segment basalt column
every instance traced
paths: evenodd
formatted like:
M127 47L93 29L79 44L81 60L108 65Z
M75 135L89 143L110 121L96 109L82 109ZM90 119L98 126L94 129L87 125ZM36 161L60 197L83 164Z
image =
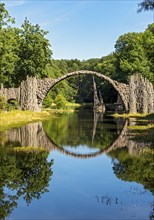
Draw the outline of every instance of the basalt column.
M129 86L129 101L130 113L150 113L154 112L154 91L152 83L151 83L146 79L141 76L142 75L137 74L131 76Z
M37 85L37 79L32 77L27 77L27 79L21 83L21 88L20 86L21 92L21 100L20 98L21 102L21 109L24 110L41 111L41 110L38 104L37 93L38 86Z

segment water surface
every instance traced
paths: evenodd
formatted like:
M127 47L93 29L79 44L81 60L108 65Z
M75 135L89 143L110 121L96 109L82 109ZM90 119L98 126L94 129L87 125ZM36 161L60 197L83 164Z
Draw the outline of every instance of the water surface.
M7 131L1 134L0 155L0 218L3 219L153 219L154 212L153 207L154 202L153 197L154 192L153 177L153 155L148 151L142 149L150 149L154 143L132 140L130 140L130 135L127 128L129 122L122 119L114 119L101 114L96 114L86 109L75 113L60 115L48 121L30 124L29 125ZM13 152L13 148L19 146L41 146L46 148L49 152L31 153Z

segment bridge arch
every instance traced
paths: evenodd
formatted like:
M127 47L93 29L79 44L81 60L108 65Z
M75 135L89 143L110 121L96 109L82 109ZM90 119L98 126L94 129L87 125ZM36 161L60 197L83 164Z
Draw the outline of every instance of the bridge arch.
M117 92L121 98L122 101L126 112L128 111L128 102L129 86L126 84L117 82L117 81L110 78L102 74L95 71L83 70L79 70L81 71L75 71L64 75L56 79L48 80L50 79L46 80L45 78L45 83L42 89L44 93L44 98L45 98L48 92L56 85L60 82L64 80L73 76L86 75L91 75L96 76L103 80L104 80L109 83L109 84L113 86L113 87ZM47 80L49 83L48 85ZM40 81L42 81L41 79ZM43 100L42 101L43 103Z
M72 76L83 75L91 75L96 76L109 83L118 93L124 105L126 112L135 113L154 113L154 89L152 83L147 80L148 79L143 78L141 74L135 74L131 76L128 84L121 83L106 76L100 73L94 71L82 70L72 72L64 75L56 79L51 79L47 78L43 79L39 79L32 77L27 76L26 80L22 81L19 87L15 88L5 88L1 85L0 91L0 95L5 97L6 100L12 99L16 99L20 104L21 110L25 110L40 111L42 110L42 105L43 101L47 94L55 85L63 80L68 78Z
M127 130L128 121L126 120L117 138L108 146L106 146L106 148L101 150L101 149L95 152L86 154L76 153L70 151L64 148L63 148L54 142L48 135L43 128L42 123L42 122L31 123L25 126L23 126L19 128L6 131L7 137L6 141L9 142L17 142L22 146L26 146L43 147L49 151L57 151L68 156L69 156L81 159L86 159L93 158L120 148L127 147L129 144L129 142Z
M103 154L109 153L109 152L117 149L120 148L126 147L128 143L128 137L127 139L128 133L127 134L128 130L127 128L128 124L128 120L125 120L125 121L121 130L117 138L108 146L105 149L101 149L97 151L92 153L84 154L72 152L60 146L53 141L43 129L43 133L46 140L44 143L48 143L47 146L48 149L55 150L65 155L77 158L83 159L87 159L99 156ZM47 147L45 146L44 146L45 148Z

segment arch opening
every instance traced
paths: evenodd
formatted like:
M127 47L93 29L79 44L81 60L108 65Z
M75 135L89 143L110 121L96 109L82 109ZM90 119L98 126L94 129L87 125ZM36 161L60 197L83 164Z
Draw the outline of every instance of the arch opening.
M53 80L48 87L47 89L46 87L46 94L44 95L44 99L50 91L51 94L52 89L61 82L63 82L63 80L67 80L73 77L74 76L86 76L88 75L95 76L100 79L102 80L99 82L107 82L117 93L118 94L117 97L119 96L121 101L121 106L123 106L123 110L127 112L128 110L128 85L121 83L118 82L100 73L94 71L80 70L82 71L77 71L70 73L64 75L58 78ZM91 87L92 89L92 85L91 83ZM87 92L89 92L88 90Z

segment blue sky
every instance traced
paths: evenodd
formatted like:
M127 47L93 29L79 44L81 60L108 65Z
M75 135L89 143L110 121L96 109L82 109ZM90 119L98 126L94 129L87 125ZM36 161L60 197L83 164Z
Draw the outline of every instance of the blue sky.
M97 1L91 0L71 0L67 1L63 0L12 0L3 0L10 15L16 19L16 26L21 26L26 16L32 24L39 24L42 29L49 31L47 37L50 41L54 59L75 59L86 60L90 58L100 58L114 51L114 45L119 36L129 32L143 32L153 20L152 12L141 13L137 14L137 4L142 0L101 0Z

